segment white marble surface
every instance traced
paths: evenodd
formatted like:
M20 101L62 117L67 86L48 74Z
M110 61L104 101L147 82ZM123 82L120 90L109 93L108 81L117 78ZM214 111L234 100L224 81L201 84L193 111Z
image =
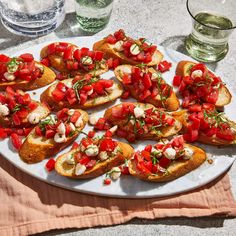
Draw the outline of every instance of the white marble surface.
M135 37L143 36L160 45L172 48L184 53L183 40L186 35L190 33L191 29L191 19L186 9L185 0L135 0L131 1L123 0L115 0L114 8L111 19L107 27L102 31L97 34L103 36L122 27L130 35ZM195 219L181 218L174 219L152 220L134 220L124 225L109 227L102 227L91 229L54 231L43 235L56 235L60 234L64 235L110 235L115 234L120 236L127 235L216 235L236 235L236 219L212 218L199 218ZM66 6L67 14L64 22L55 32L43 37L34 39L15 35L5 30L0 23L0 53L15 53L19 50L38 43L57 38L70 37L74 36L78 37L85 34L79 30L75 20L74 5L73 0L66 0ZM236 92L236 31L234 31L229 42L230 46L230 50L225 59L218 63L214 63L209 66L226 81L230 88ZM234 196L236 196L236 163L229 172Z

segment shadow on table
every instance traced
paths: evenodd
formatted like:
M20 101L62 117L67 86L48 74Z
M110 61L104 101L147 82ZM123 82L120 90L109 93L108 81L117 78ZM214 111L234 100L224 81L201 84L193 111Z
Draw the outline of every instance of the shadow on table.
M187 35L176 35L166 38L163 42L162 41L160 45L167 48L170 48L181 53L191 57L188 53L186 49L185 48L185 44L184 46L185 39ZM215 71L217 68L217 63L205 63L208 67L209 68L213 71Z
M71 13L66 14L65 19L61 25L54 31L55 35L59 38L71 37L76 36L89 36L95 34L86 32L79 28L79 24L76 21L75 12ZM29 37L17 35L10 32L0 23L0 49L2 50L30 41L38 39L41 37L45 37L46 36L34 37Z

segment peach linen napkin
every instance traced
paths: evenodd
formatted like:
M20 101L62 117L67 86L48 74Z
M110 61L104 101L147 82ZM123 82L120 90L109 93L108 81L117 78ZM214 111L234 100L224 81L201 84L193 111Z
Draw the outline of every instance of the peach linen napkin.
M119 199L94 196L71 191L56 187L40 181L24 173L16 168L1 156L0 157L0 235L28 235L55 229L76 228L100 226L120 224L128 221L134 218L143 218L148 219L183 216L188 217L211 216L236 216L236 205L231 192L229 178L227 174L210 184L194 191L176 196L164 198L138 199Z

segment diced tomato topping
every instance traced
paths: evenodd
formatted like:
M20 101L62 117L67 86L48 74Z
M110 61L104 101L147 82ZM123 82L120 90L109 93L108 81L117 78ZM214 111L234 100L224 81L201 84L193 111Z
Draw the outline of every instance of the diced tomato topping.
M235 135L230 131L232 130L227 129L229 130L225 130L223 131L219 129L217 129L216 136L218 138L228 141L233 141L235 139Z
M148 152L151 152L152 148L152 145L147 145L144 150Z
M122 95L121 97L122 99L126 99L130 96L130 92L127 90L125 90Z
M71 150L77 149L79 146L80 145L76 142L74 142L71 148Z
M50 171L54 170L56 161L52 158L50 158L47 162L45 166L45 167L47 170L47 171L51 172Z
M40 62L44 65L48 67L50 66L50 62L49 58L45 57L47 58L43 58Z
M35 128L35 132L37 136L43 136L42 130L41 130L39 126L36 126Z
M19 150L21 148L22 144L22 140L19 136L18 134L14 133L13 133L10 135L12 143L16 150Z
M93 131L89 131L88 136L89 138L93 138L95 136L95 132Z
M110 152L114 151L115 147L117 146L117 142L112 140L113 139L108 138L104 138L100 143L99 150L102 151L106 151Z
M25 61L26 62L30 62L34 60L34 59L33 55L29 53L26 53L19 56L19 57Z
M110 128L108 124L107 123L106 119L104 118L99 118L99 119L95 125L94 128L100 130L106 130Z
M4 139L8 137L8 134L7 134L5 129L0 127L0 139Z
M90 161L91 160L88 156L84 155L83 156L79 161L80 164L83 165L87 165Z
M158 70L163 73L164 72L168 71L171 67L173 65L171 63L165 60L165 61L160 62L158 65Z
M91 160L86 164L86 168L90 169L91 168L92 168L96 165L97 161L93 159Z
M122 80L125 85L133 83L132 82L132 80L130 75L128 74L124 74L124 77L123 75Z
M94 60L99 61L101 61L103 59L104 53L105 52L97 51L96 51L94 56Z
M123 165L119 167L121 171L122 174L125 175L129 175L130 174L128 166Z
M76 122L81 115L79 111L75 111L71 117L70 120L72 123L76 123Z
M159 165L164 168L167 168L171 162L171 160L165 157L162 157L159 161Z
M47 130L45 134L45 136L47 139L51 139L55 136L56 132L53 130Z
M103 185L110 185L111 183L111 179L109 178L105 178L103 183L105 184Z
M105 40L106 40L107 43L111 44L115 44L117 41L118 40L114 37L116 36L114 36L110 34L110 35L107 36Z

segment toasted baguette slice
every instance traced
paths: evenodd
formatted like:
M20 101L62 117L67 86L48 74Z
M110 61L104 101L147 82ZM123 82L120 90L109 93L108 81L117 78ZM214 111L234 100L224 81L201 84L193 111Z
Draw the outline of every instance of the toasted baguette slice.
M125 64L136 65L141 63L133 60L125 56L126 55L122 52L119 52L115 50L114 49L114 45L107 43L104 39L97 42L93 45L93 50L102 51L105 53L105 56L108 60L108 58L119 59L121 64ZM152 57L152 61L147 64L147 66L153 66L158 64L162 61L163 57L163 54L158 50L156 50L153 55Z
M35 63L41 66L39 67L43 67L43 72L42 76L34 80L30 81L22 80L18 80L7 82L0 82L0 91L3 91L9 86L16 90L17 89L24 90L22 91L27 91L37 89L45 86L55 81L56 76L54 72L49 68L38 62Z
M28 163L35 163L39 162L56 154L66 147L70 145L77 137L79 135L79 131L83 130L83 129L88 121L88 115L85 111L81 110L77 110L83 115L83 121L82 125L78 128L77 128L75 134L74 132L73 136L69 137L66 142L61 143L57 143L52 139L47 139L44 137L37 136L35 132L35 128L32 130L23 143L19 151L19 154L22 160Z
M12 117L6 116L7 117L0 116L0 123L2 127L9 128L21 128L33 126L33 124L31 124L27 118L24 118L19 126L15 126L13 122L12 121ZM50 112L49 108L44 104L37 101L38 107L30 113L29 112L29 116L31 113L36 113L40 115L40 120L46 117L47 117Z
M230 103L231 101L232 96L228 89L223 83L219 90L218 100L217 100L215 105L218 107L221 107L226 105ZM196 65L196 63L188 61L180 61L177 66L176 71L176 75L183 76L188 76L189 74L189 70L192 66ZM211 73L213 72L208 71Z
M137 131L136 138L136 139L147 140L158 140L162 138L168 137L176 134L181 130L182 126L181 122L176 119L175 120L175 124L172 126L162 127L159 129L161 132L162 133L158 134L154 131L152 131L148 133L141 134L140 136ZM118 104L106 110L104 116L108 122L112 124L113 125L118 125L118 129L121 128L125 128L126 130L127 124L127 120L117 119L114 118L112 114L113 111L112 110L117 108L118 107L122 106L122 104ZM133 103L134 105L139 107L143 109L144 110L146 110L150 108L155 108L154 106L150 104L138 103ZM169 114L164 112L167 118L168 117L173 117Z
M229 141L225 140L219 138L214 135L210 137L205 134L201 131L200 130L199 135L197 141L201 143L210 145L219 146L225 146L232 145L236 144L236 124L234 121L228 120L229 123L232 128L233 128L234 132L234 137L235 137L233 141ZM187 110L182 110L172 113L173 117L174 117L182 123L182 130L183 134L186 130L188 125L188 114Z
M108 66L107 66L105 61L103 61L103 67L105 68L101 68L94 70L86 72L76 71L72 71L68 70L66 65L66 61L64 60L62 55L54 54L48 54L48 46L46 46L41 50L40 54L41 58L45 58L47 57L49 59L51 67L55 69L60 72L65 73L73 74L74 75L79 74L83 74L90 73L94 75L94 76L98 76L108 71ZM69 43L68 44L68 45L73 46L73 50L79 49L79 47L73 44Z
M153 98L150 96L147 97L143 102L149 103L157 107L165 108L166 110L170 111L174 111L179 109L179 101L175 94L173 90L171 90L170 95L168 98L162 101L161 99ZM134 98L141 102L140 99L140 94L137 93L134 89L133 85L126 85L123 83L122 76L128 72L132 73L131 72L132 70L132 66L130 65L123 65L116 67L116 69L114 71L116 77L130 93ZM156 72L153 68L149 68L149 70L151 73L155 73ZM166 82L162 79L161 78L161 83L165 83Z
M132 157L134 151L132 147L126 143L118 142L118 147L120 148L120 152L118 152L116 156L111 157L104 161L98 162L95 166L90 169L86 170L82 175L78 175L78 176L74 174L75 165L66 163L67 156L72 154L78 151L78 149L73 150L58 157L56 161L55 168L58 174L67 177L79 179L83 179L94 178L98 176L102 175L109 171L114 167L118 166L124 163L124 162Z
M52 110L57 111L63 108L63 107L74 108L87 109L101 105L108 103L113 101L122 95L123 91L122 87L117 83L115 81L114 83L115 86L113 91L108 95L106 95L100 96L94 99L88 99L83 105L78 103L72 104L72 105L67 101L62 101L58 102L53 98L52 93L56 87L57 83L55 83L46 89L41 95L40 100L45 103L49 105L49 106ZM73 79L66 79L68 80L59 81L67 85L71 83Z
M178 178L186 174L199 167L206 159L206 155L205 151L195 146L188 144L184 144L184 148L185 147L192 149L193 153L192 157L190 159L184 160L173 161L167 170L167 173L162 175L158 175L152 174L148 175L141 172L137 169L136 163L134 159L130 160L128 165L130 174L138 178L146 181L157 182L165 182L173 180Z

